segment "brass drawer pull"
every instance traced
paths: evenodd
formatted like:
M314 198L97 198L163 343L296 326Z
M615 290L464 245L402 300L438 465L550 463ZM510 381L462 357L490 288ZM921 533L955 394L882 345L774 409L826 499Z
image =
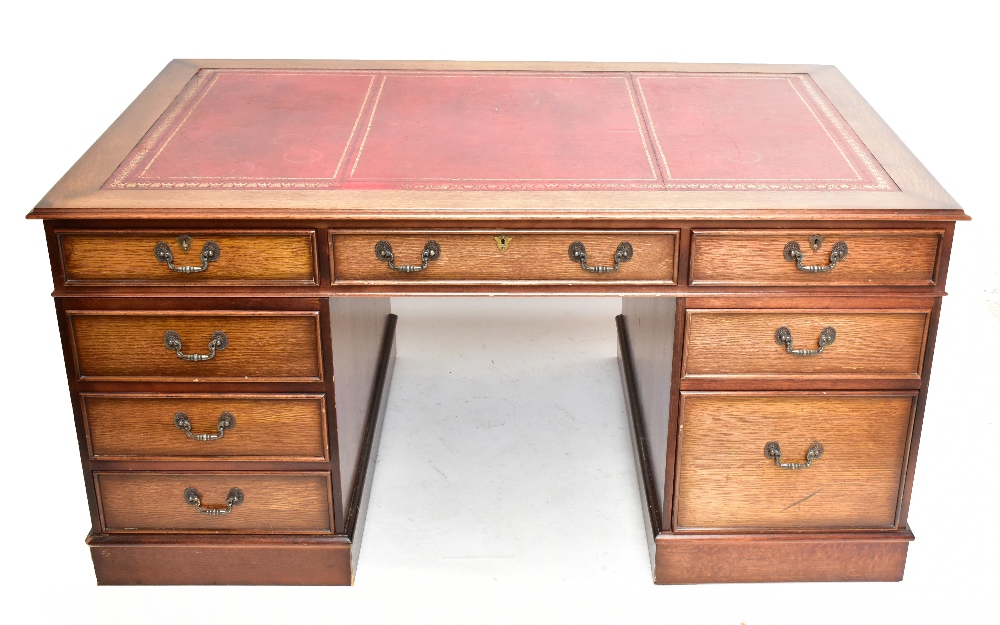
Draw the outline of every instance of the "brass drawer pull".
M776 343L785 347L787 353L800 356L809 356L822 353L826 347L834 342L836 337L836 332L834 328L829 326L823 329L818 340L818 348L814 350L800 349L793 349L792 346L793 339L790 331L787 327L782 326L776 330L774 337Z
M784 249L783 254L785 260L791 262L795 262L798 270L810 273L828 272L833 270L837 263L844 260L848 253L848 248L846 242L842 241L838 242L834 245L830 254L830 263L827 265L802 265L803 257L799 244L794 241L787 243Z
M791 469L800 469L809 467L814 461L822 457L824 450L822 442L814 442L807 450L804 463L784 462L781 461L782 455L778 441L769 441L764 448L764 455L768 458L773 459L777 467Z
M196 510L200 513L216 516L224 515L232 512L234 506L242 504L244 500L244 494L242 490L236 487L231 488L228 493L225 503L225 507L203 507L199 491L195 487L190 487L184 490L185 501L190 505L194 506Z
M579 262L581 267L585 270L592 273L607 273L617 271L622 263L630 261L633 255L633 248L630 243L626 241L619 244L614 255L614 266L587 266L587 255L584 244L578 241L571 243L568 249L570 259L574 262Z
M202 361L214 359L217 351L225 350L228 344L228 339L224 332L220 331L213 332L211 339L208 344L209 354L184 354L182 351L182 343L179 334L173 330L169 330L164 335L164 342L167 348L175 352L178 357L184 360L191 361Z
M235 416L228 412L224 412L220 415L217 427L218 434L196 434L192 433L192 426L189 417L183 412L177 412L174 416L174 423L177 428L185 432L188 438L200 441L209 441L221 439L223 437L226 430L235 428Z
M389 268L398 271L408 273L417 272L427 269L428 263L437 259L440 257L440 246L436 241L432 240L427 241L421 255L421 265L394 265L394 256L391 245L386 240L381 240L375 244L375 255L378 260L386 263Z
M187 274L192 273L199 273L207 270L210 263L218 260L220 256L221 252L220 246L214 241L207 241L204 245L200 255L202 266L177 266L173 264L173 254L169 245L164 242L157 242L154 248L154 254L157 260L162 263L166 263L169 269L175 272ZM185 244L182 241L182 249ZM185 247L184 251L188 251Z

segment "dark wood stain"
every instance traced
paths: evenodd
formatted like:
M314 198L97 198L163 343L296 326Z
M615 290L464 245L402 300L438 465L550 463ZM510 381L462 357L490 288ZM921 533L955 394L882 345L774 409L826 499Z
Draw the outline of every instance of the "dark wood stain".
M89 543L100 584L351 584L356 568L395 353L395 320L387 298L406 295L624 295L618 326L618 350L655 583L901 580L909 539L907 515L955 220L969 219L836 70L825 66L780 66L197 60L172 62L28 215L44 220L56 307L91 519ZM200 67L596 71L736 71L809 73L899 187L899 191L644 191L210 190L104 190L101 186ZM782 449L795 459L819 428L830 442L826 456L800 475L756 464L731 477L742 486L733 498L713 487L711 461L728 442L763 445L745 429L780 404L806 416L782 434ZM401 275L375 260L374 242L389 239L400 263L413 264L428 237L440 241L444 254L425 272ZM204 273L174 274L152 256L152 245L166 239L180 264L193 264L202 241L218 241L223 256ZM796 347L808 347L824 324L837 325L838 339L820 359L785 355L772 340L776 322L791 327ZM232 344L212 362L184 363L162 345L164 329L180 331L186 352L202 353L213 330L227 331ZM187 411L197 432L208 432L227 405L238 411L236 428L219 441L198 445L171 425L173 411ZM592 264L607 265L619 241L630 240L637 253L618 273L588 274L567 258L570 241L584 241ZM230 516L197 515L177 490L196 485L211 506L241 482L249 499ZM847 241L850 255L830 273L801 273L780 254L789 240L798 240L809 264L826 264L833 242ZM871 497L819 478L835 464L844 479L862 482L871 463L879 464L877 511L865 511ZM697 440L690 432L712 400L731 407L706 427L718 429ZM773 507L754 505L744 495L789 479L802 481L796 488L772 488ZM822 413L829 402L861 406L868 420ZM173 239L183 233L195 237L191 253L179 253ZM500 253L492 239L513 234L512 248ZM805 242L810 233L827 237L817 253ZM842 449L859 462L843 464Z

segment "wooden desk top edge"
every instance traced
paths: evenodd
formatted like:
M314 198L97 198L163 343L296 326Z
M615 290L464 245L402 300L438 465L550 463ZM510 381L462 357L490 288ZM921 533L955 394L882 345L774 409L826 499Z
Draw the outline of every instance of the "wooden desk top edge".
M832 220L883 219L919 221L966 220L968 216L834 66L647 63L260 60L176 60L170 62L34 208L27 217L49 219L220 219L395 220L490 219L496 220L591 219L597 220L762 219ZM203 68L274 68L574 71L760 72L809 73L900 188L900 192L838 191L507 191L298 190L107 190L100 187L197 71Z

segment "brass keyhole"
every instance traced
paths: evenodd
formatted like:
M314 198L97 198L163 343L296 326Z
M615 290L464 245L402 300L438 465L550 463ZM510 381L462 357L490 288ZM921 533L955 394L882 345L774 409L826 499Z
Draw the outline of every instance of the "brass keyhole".
M493 237L497 246L501 253L505 252L508 248L513 237L505 234Z

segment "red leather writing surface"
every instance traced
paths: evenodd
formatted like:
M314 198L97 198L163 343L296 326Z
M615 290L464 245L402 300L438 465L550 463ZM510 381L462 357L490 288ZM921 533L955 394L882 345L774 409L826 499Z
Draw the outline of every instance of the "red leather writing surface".
M667 188L722 188L795 189L799 188L890 189L889 178L839 114L807 75L748 74L636 74L635 81L652 129Z
M376 98L375 111L344 186L435 188L660 188L659 177L626 74L592 75L475 72L444 74L390 74L385 77Z
M812 80L805 74L754 74L471 72L365 72L321 70L201 70L107 182L104 188L300 188L549 190L568 189L896 189L892 181Z
M311 188L331 187L339 178L350 142L359 125L376 77L373 73L289 71L235 71L201 70L104 187L115 188L179 188L204 187Z

